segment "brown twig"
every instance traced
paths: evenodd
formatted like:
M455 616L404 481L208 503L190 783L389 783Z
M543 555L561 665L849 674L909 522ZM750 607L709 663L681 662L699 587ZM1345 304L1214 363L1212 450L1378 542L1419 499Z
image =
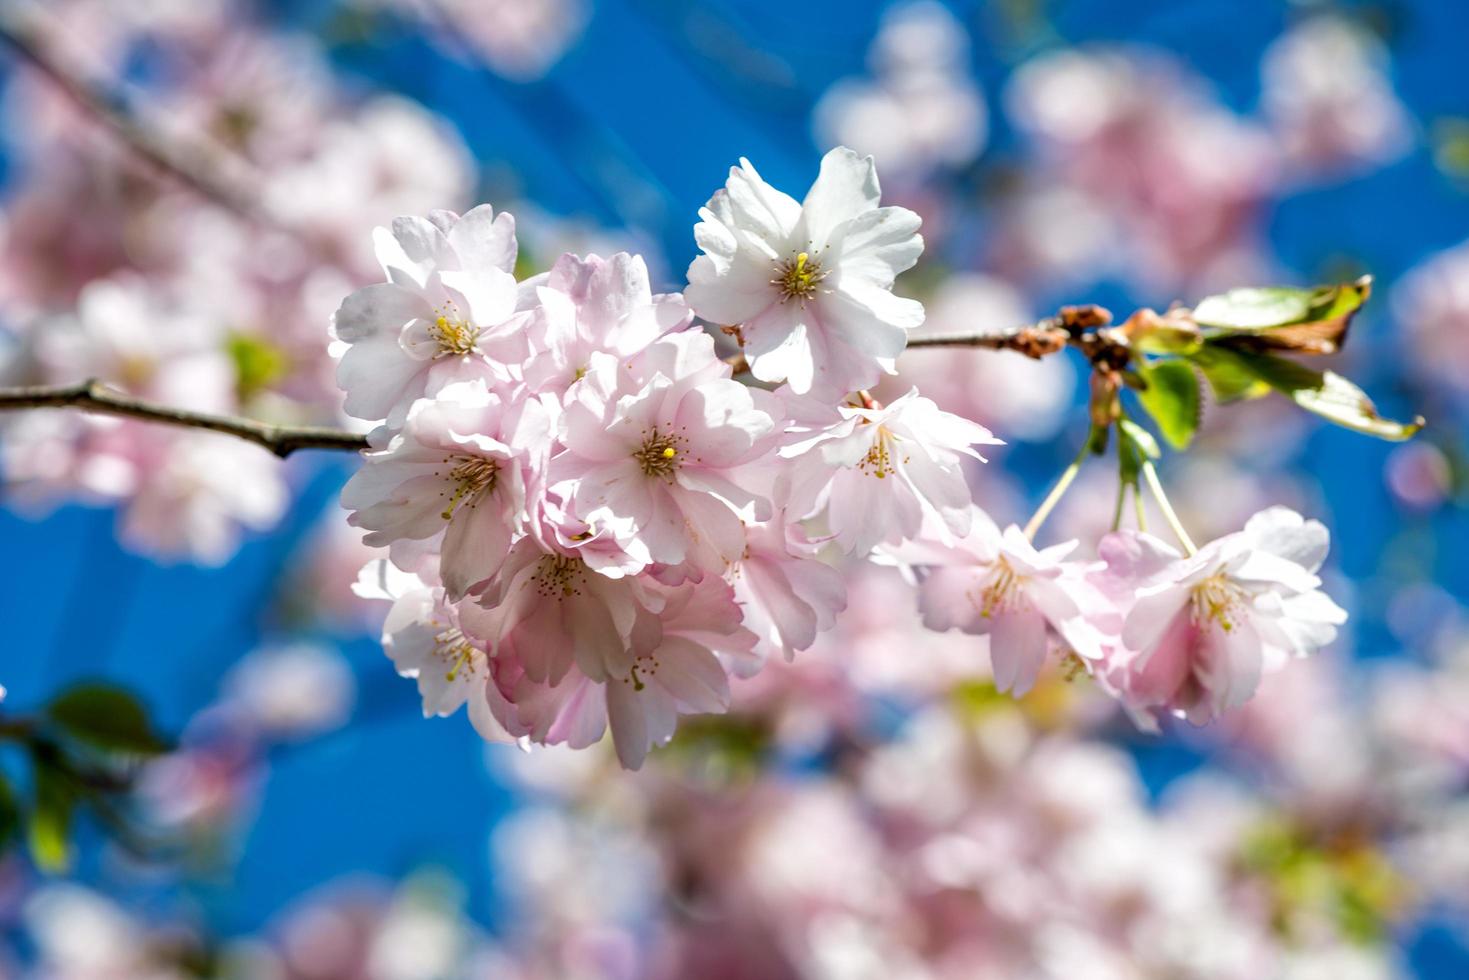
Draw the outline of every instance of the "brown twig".
M1065 349L1072 340L1072 336L1056 317L1038 323L993 333L984 333L910 337L907 349L942 347L964 347L980 349L1013 351L1037 360Z
M0 389L0 410L39 408L74 408L96 413L135 418L167 425L219 432L252 442L283 458L298 450L315 449L358 451L368 449L365 435L328 427L279 425L243 418L189 411L134 398L93 379L76 384Z
M369 448L366 436L344 430L314 426L285 426L250 419L189 411L134 398L94 378L77 384L0 388L0 411L37 408L69 408L227 434L256 443L283 458L303 448L358 452ZM976 349L1009 350L1037 359L1074 346L1100 367L1108 367L1119 351L1126 357L1126 339L1111 336L1115 331L1094 328L1110 321L1106 312L1094 307L1065 308L1059 316L1007 331L946 336L911 338L908 347L964 347ZM738 373L749 369L743 354L738 352L724 360Z

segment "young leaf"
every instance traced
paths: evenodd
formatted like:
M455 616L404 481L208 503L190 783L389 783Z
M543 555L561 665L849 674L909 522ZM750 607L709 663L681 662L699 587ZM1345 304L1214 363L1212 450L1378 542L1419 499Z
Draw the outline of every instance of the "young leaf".
M1423 417L1416 417L1412 423L1403 423L1381 418L1370 398L1352 382L1328 370L1323 376L1323 384L1316 389L1302 388L1292 392L1291 396L1301 407L1343 427L1390 441L1402 441L1412 437L1425 425Z
M1165 360L1151 363L1141 371L1148 386L1138 394L1141 403L1155 421L1167 442L1176 449L1184 449L1189 445L1200 421L1200 405L1201 399L1198 379L1190 365L1183 360Z
M1355 282L1311 289L1276 287L1238 289L1202 300L1193 312L1194 318L1210 339L1225 339L1252 348L1276 349L1309 354L1328 354L1338 349L1352 319L1371 294L1371 278L1363 277Z
M38 756L35 771L35 804L31 812L28 827L28 843L34 861L39 868L51 874L67 871L71 862L70 830L76 804L76 796L65 775L53 765L43 762Z
M1188 355L1190 362L1199 368L1208 382L1216 400L1225 403L1246 398L1257 398L1269 393L1270 387L1251 369L1246 355L1235 350L1214 345L1207 345Z
M22 816L20 805L8 781L0 774L0 853L20 829Z
M169 746L153 732L144 707L134 696L119 688L101 683L87 683L71 688L60 695L49 705L48 714L52 721L72 736L97 748L111 751L152 755L167 751Z
M1201 326L1237 331L1261 330L1302 321L1308 317L1311 309L1313 290L1291 287L1251 287L1234 289L1222 294L1206 297L1194 307L1194 319Z

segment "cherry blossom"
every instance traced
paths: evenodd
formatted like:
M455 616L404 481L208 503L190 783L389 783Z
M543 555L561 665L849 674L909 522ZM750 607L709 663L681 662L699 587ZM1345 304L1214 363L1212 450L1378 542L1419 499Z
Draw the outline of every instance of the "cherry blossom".
M440 211L428 218L404 217L376 233L377 255L388 281L359 289L346 298L332 319L336 338L346 346L339 357L338 380L347 394L345 406L347 413L370 421L388 418L396 423L414 400L459 380L510 380L509 366L524 360L527 314L515 316L520 293L512 271L517 251L513 217L506 213L495 215L487 204L460 216Z
M973 446L1002 444L985 427L943 411L914 389L886 406L841 405L831 412L831 421L781 449L781 456L794 460L791 492L793 513L810 513L825 505L834 542L844 550L862 556L881 543L896 544L917 534L926 514L936 514L950 534L961 536L970 530L971 499L961 463L963 456L984 460Z
M491 711L492 693L486 635L496 626L493 617L478 605L450 603L443 588L412 573L402 571L385 560L375 560L364 567L353 589L361 598L391 602L382 630L383 647L401 676L416 679L423 702L424 717L453 715L465 703L472 726L484 739L494 742L513 741Z
M1328 536L1324 527L1280 506L1256 513L1241 531L1210 542L1193 555L1182 556L1162 542L1137 532L1118 532L1123 538L1136 537L1136 543L1119 542L1107 548L1108 571L1134 599L1126 610L1112 671L1123 699L1134 709L1167 711L1202 725L1225 711L1240 706L1254 694L1263 674L1278 671L1291 659L1313 653L1332 641L1346 614L1321 590L1316 572L1327 554Z
M562 494L574 514L595 527L605 526L621 546L644 563L678 565L699 553L705 566L717 571L744 550L741 517L755 521L769 515L769 502L748 487L741 470L771 449L779 408L772 397L731 380L724 365L695 357L690 366L677 345L663 342L646 353L641 372L602 354L594 358L586 376L571 394L562 417L560 436L566 451L553 462L553 491ZM695 350L707 350L707 339L697 335Z
M745 625L756 633L768 648L784 652L787 659L812 645L820 632L830 629L847 603L845 578L839 570L811 555L813 548L798 525L789 521L784 513L776 513L770 521L746 526L746 549L729 571L737 597L743 608Z
M692 315L679 294L652 294L646 265L642 257L621 252L605 259L594 254L583 257L567 254L559 258L535 293L539 304L534 331L533 351L525 367L525 380L535 390L563 393L587 372L592 354L600 351L621 358L637 354L664 334L687 327Z
M1088 565L1065 560L1079 544L1075 540L1038 550L1020 529L1013 524L1001 531L984 511L974 508L971 532L951 545L921 540L893 553L914 565L920 581L918 599L925 627L940 631L957 629L970 634L987 636L996 687L1020 697L1032 688L1053 645L1093 662L1102 659L1104 635L1087 616L1107 601L1087 578Z
M642 636L631 645L622 646L593 666L599 676L588 675L580 666L588 661L578 653L576 665L538 681L526 670L527 636L517 635L512 647L502 641L493 669L501 697L495 703L508 731L542 744L566 743L578 748L594 743L609 726L618 758L625 768L639 769L651 747L667 743L673 736L679 714L724 712L730 701L728 674L731 666L752 659L756 636L740 625L740 609L728 584L710 578L669 589L653 588L642 597L659 610L657 618L646 618L636 627Z
M817 179L801 203L766 183L747 160L731 170L727 184L702 208L694 236L703 253L690 265L685 295L696 314L714 323L736 326L754 376L765 381L786 381L797 393L816 392L833 398L872 384L885 372L892 373L894 360L905 346L907 333L923 321L922 304L892 294L893 279L916 262L923 248L918 215L902 207L879 207L879 187L873 160L840 146L824 156Z
M551 417L543 404L522 394L505 397L493 394L482 380L450 384L433 399L418 399L408 411L402 430L383 449L366 453L364 464L343 489L342 505L353 511L349 522L370 532L363 542L375 548L402 539L426 539L442 533L442 575L450 596L456 599L495 574L520 526L528 487L549 448Z

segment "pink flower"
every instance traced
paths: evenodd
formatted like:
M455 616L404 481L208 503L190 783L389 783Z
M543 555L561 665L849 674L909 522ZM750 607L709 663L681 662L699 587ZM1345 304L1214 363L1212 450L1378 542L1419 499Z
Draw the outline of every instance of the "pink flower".
M1011 524L1002 533L986 513L974 507L972 532L950 545L925 541L895 550L898 558L915 564L919 579L919 605L925 627L940 631L954 630L989 637L990 654L996 687L1020 697L1033 687L1053 643L1093 662L1102 658L1102 633L1089 621L1086 614L1106 601L1086 578L1087 566L1063 560L1077 547L1074 540L1038 551L1019 528Z
M470 722L485 740L503 742L513 741L491 711L491 702L498 698L498 689L489 683L489 660L486 650L486 635L497 625L487 610L472 603L450 604L442 587L400 570L385 560L377 560L364 567L353 590L362 598L386 600L393 603L383 624L382 642L399 675L416 679L423 702L423 717L452 715L467 702Z
M1327 553L1327 529L1281 506L1253 515L1243 530L1208 543L1193 556L1183 557L1163 543L1138 532L1120 532L1104 539L1103 550L1115 595L1131 592L1134 598L1126 609L1118 646L1108 670L1110 683L1145 726L1148 715L1162 709L1200 725L1244 703L1256 692L1262 674L1279 670L1292 658L1309 655L1332 640L1347 614L1322 592L1316 572Z
M526 668L524 636L517 636L513 644L502 643L492 666L500 697L496 707L508 731L537 743L583 747L595 743L609 726L620 763L627 769L639 769L651 746L665 744L673 737L679 714L725 712L729 703L728 670L753 659L756 636L740 625L740 609L728 584L710 577L671 589L646 591L643 597L659 613L638 623L639 639L596 665L602 676L593 677L581 669L582 657L564 673L539 680Z
M834 422L812 426L812 434L783 448L780 455L793 460L791 512L809 515L824 505L835 542L846 551L863 556L879 543L895 544L917 535L927 513L936 515L951 534L962 537L970 529L971 497L960 460L964 456L984 460L971 446L1002 444L985 427L943 411L913 390L886 406L843 405L830 412ZM796 406L792 412L803 413L808 406Z
M528 679L537 684L558 685L575 664L578 672L597 682L605 681L627 663L651 649L658 641L657 613L661 605L640 580L626 576L616 578L594 572L577 553L547 547L533 534L516 541L497 576L476 600L499 617L490 645L495 656L516 658Z
M380 227L376 237L377 254L389 281L361 288L345 299L333 318L334 335L343 343L337 379L346 392L345 411L359 418L397 423L413 401L458 380L508 380L526 354L525 331L529 313L515 317L519 290L511 273L517 252L513 218L506 212L496 217L487 204L458 217L451 212L436 212L429 218L405 217L394 220L391 232Z
M830 629L847 603L845 578L839 570L812 556L800 526L788 520L782 511L767 522L747 526L745 553L729 570L735 594L744 611L744 622L768 648L783 651L787 659L812 645L820 632Z
M496 573L521 525L528 485L536 479L549 449L550 416L543 404L522 394L506 398L490 392L482 380L448 385L434 398L418 399L407 411L402 431L393 436L385 449L365 453L363 467L349 480L342 493L342 505L353 511L349 522L370 532L363 541L374 548L402 539L421 540L443 533L441 573L448 593L455 600Z
M901 207L878 207L880 192L873 160L840 146L824 156L818 178L801 204L766 183L747 160L731 170L728 182L701 211L694 237L704 253L691 263L685 297L698 315L717 324L738 325L754 377L767 381L787 381L796 392L838 397L876 382L906 345L907 332L923 322L922 304L892 294L893 279L915 263L923 248L918 215Z
M730 699L726 665L759 664L754 655L755 635L740 625L741 612L727 583L708 578L701 583L684 585L666 593L660 618L661 641L608 680L606 690L608 718L619 759L625 768L638 769L651 746L666 744L674 734L678 714L725 712Z
M692 347L684 339L662 341L640 356L636 367L596 354L585 378L571 392L559 430L566 451L552 462L553 492L565 499L572 514L596 528L606 528L624 549L644 564L678 565L694 557L704 568L718 572L744 550L742 519L755 520L768 516L768 501L748 488L742 470L771 449L778 410L772 397L728 379L728 368L689 351L710 351L708 337L695 332Z
M525 381L535 391L565 392L586 373L592 353L605 352L621 358L634 356L663 335L687 327L692 315L679 294L652 294L643 258L620 251L606 260L594 254L583 258L568 253L559 258L536 293L540 305L533 328L532 353L525 367Z

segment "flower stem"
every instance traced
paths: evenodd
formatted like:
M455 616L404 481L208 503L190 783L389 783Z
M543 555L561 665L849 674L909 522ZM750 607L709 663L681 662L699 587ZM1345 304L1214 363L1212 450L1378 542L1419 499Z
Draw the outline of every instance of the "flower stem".
M1033 540L1035 535L1056 505L1064 495L1080 470L1083 460L1091 449L1092 443L1090 438L1083 446L1075 458L1062 474L1052 489L1039 506L1024 528L1024 533L1028 540Z
M1197 549L1173 509L1159 480L1151 461L1143 460L1142 473L1165 518L1178 541L1182 544L1187 554L1192 555L1196 553Z
M1115 532L1120 529L1126 495L1128 484L1119 480L1111 527L1111 531Z

